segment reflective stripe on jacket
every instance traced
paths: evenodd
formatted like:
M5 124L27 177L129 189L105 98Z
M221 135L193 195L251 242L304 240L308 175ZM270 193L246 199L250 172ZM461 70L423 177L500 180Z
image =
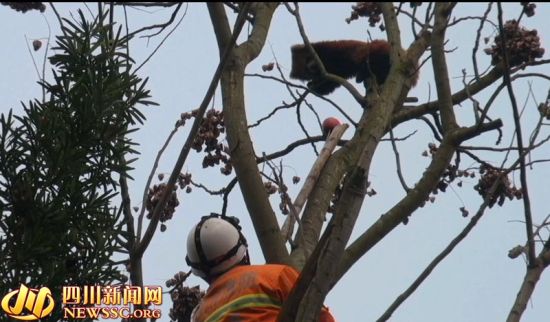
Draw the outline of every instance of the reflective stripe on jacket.
M252 265L238 266L220 276L211 284L201 302L193 311L192 322L244 322L261 321L272 322L276 321L283 303L292 289L299 275L293 268L283 265L267 264L269 265ZM324 308L319 321L326 322L334 322L333 316Z

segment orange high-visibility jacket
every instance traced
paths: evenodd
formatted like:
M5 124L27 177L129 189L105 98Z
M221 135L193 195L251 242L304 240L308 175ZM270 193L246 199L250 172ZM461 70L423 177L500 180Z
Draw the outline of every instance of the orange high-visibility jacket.
M191 322L247 322L258 321L275 322L284 301L290 293L298 277L299 273L291 267L283 265L269 264L265 265L248 265L238 266L220 276L211 284L201 302L194 310L191 318ZM321 322L336 322L327 309L323 308L320 319Z

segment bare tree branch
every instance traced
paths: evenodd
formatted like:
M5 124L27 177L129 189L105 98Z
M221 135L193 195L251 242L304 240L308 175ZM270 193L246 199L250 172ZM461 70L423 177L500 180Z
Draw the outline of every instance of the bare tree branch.
M507 318L506 322L519 322L523 313L524 312L538 282L543 272L550 264L550 239L548 239L535 261L534 266L528 267L524 279L511 310Z
M60 15L55 6L52 2L49 2L50 7L51 7L55 14L57 18L61 29L64 27L63 20Z
M182 16L178 22L176 24L166 35L159 43L151 53L134 71L134 73L135 73L145 65L155 54L161 47L164 43L170 36L178 27L181 23L185 17L187 13L188 6L186 6L186 8Z
M491 186L483 202L474 216L473 216L468 224L445 248L442 252L438 254L407 289L395 299L393 303L388 308L377 320L377 322L383 322L389 320L391 316L404 301L413 294L416 290L426 279L432 272L454 249L458 244L464 240L473 229L484 214L497 188L501 181L511 170L510 168L508 171L501 172L499 176Z
M479 44L481 37L481 32L483 28L485 22L488 21L488 15L491 11L493 2L490 2L488 5L486 10L480 22L480 24L477 30L476 34L476 38L474 42L474 46L472 52L472 59L474 70L475 77L475 81L479 81L480 76L479 73L477 62L477 52L479 45Z
M333 286L357 260L369 250L420 207L422 203L429 195L438 182L442 174L445 170L455 152L455 147L463 141L479 135L487 131L493 130L502 126L500 119L484 125L481 130L475 126L467 128L459 128L446 135L434 156L431 163L423 174L421 178L410 192L387 212L383 215L351 244L345 251L339 270L338 274L332 284Z
M166 184L163 194L153 211L151 220L143 237L136 247L135 251L136 257L141 257L147 248L153 236L159 222L160 216L173 189L190 150L196 134L199 128L206 110L214 93L226 63L233 49L233 46L227 46L224 50L225 52L221 58L205 96L199 108L192 127L185 143L181 150L173 170ZM244 15L239 15L235 29L228 43L234 44L244 24Z
M468 97L476 94L490 86L503 75L504 67L501 61L490 72L480 78L480 80L469 85L467 90L465 89L460 90L452 95L452 100L453 106L464 102ZM416 106L412 106L405 109L401 109L395 113L392 123L393 125L397 125L401 123L436 110L440 103L436 100ZM529 66L537 66L550 63L550 60L540 60L538 61L526 63L512 69L512 74L517 71Z
M228 197L230 193L234 187L237 183L238 182L237 177L234 177L227 186L224 192L223 197L223 202L221 215L226 215L227 208L228 204Z
M368 118L365 112L359 124L359 132L347 146L351 146L356 152L356 158L350 158L352 168L347 173L341 197L337 204L336 209L320 241L299 239L302 250L301 256L307 255L308 250L303 248L304 242L317 245L313 250L313 255L309 257L299 278L295 288L287 300L279 317L280 321L316 321L320 313L319 309L332 285L338 267L333 263L339 263L348 240L363 203L366 192L368 174L372 158L381 138L390 126L391 116L396 107L402 105L410 86L408 76L397 68L405 61L412 60L416 61L424 51L426 42L426 35L416 40L406 54L400 46L399 29L392 5L388 3L379 3L382 9L390 43L393 47L391 55L392 67L381 92L371 91L368 95L369 109ZM310 214L310 218L315 217L318 224L320 215L326 212L326 208ZM309 230L309 238L318 236L318 230ZM327 191L332 195L334 186L331 191ZM343 172L338 178L342 178ZM302 227L306 224L304 220Z
M389 134L390 132L390 139L395 157L396 161L396 169L398 176L400 182L405 192L408 192L410 189L407 185L404 179L402 171L399 152L394 138L393 129L390 129Z
M128 35L128 37L132 37L144 31L156 29L158 29L158 31L148 35L140 36L143 38L147 37L148 38L155 36L162 32L163 30L174 22L177 15L183 3L178 3L177 6L172 13L168 21L164 23L147 26L134 31Z
M449 80L446 60L444 48L445 34L446 31L448 18L451 14L453 5L446 3L435 3L435 24L432 37L431 50L435 81L437 85L436 87L439 103L439 107L444 134L448 131L455 129L458 126L456 120L453 109L453 105Z
M497 2L498 10L499 27L501 39L501 48L503 48L503 61L505 68L503 81L506 85L512 106L517 138L517 144L520 163L520 176L522 196L524 207L525 222L528 244L528 252L529 266L534 266L536 258L534 241L533 236L533 228L531 208L528 190L525 160L524 153L522 130L517 104L510 77L509 68L510 67L509 62L508 50L506 50L506 34L503 27L502 8L501 4Z
M175 135L178 129L177 125L171 132L168 136L165 142L157 154L153 166L146 182L142 198L142 203L140 213L138 219L137 237L139 242L142 235L142 229L144 216L147 202L148 192L151 186L151 183L158 167L159 162L162 155L166 149L174 135Z
M292 264L296 267L302 267L313 250L316 246L323 223L323 219L335 189L345 174L350 171L357 162L364 148L370 140L380 140L381 135L387 130L384 124L389 124L385 117L391 114L395 106L400 106L407 95L408 77L402 69L393 68L384 84L381 94L373 93L370 97L371 101L368 113L363 113L354 136L345 146L333 154L326 166L330 171L324 171L320 177L316 187L312 193L302 215L302 224L297 235L298 244L292 253ZM420 38L415 41L403 57L410 61L417 61L428 45L429 33L422 32ZM384 125L382 132L378 132L380 125Z
M170 7L181 4L181 2L115 2L114 5L119 5L133 7Z
M239 45L231 55L227 68L223 73L221 79L221 85L225 123L232 164L234 167L241 191L267 263L278 263L285 262L288 256L275 214L271 206L258 169L252 140L248 131L244 95L244 70L248 63L258 56L264 44L274 11L277 7L277 3L258 3L256 7L255 23L247 41ZM208 6L220 50L224 49L228 45L229 25L222 3L209 3ZM246 12L243 7L239 14Z

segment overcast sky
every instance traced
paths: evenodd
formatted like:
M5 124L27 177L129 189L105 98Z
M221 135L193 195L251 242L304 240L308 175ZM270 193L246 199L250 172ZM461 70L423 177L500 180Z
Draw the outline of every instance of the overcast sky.
M512 247L525 242L522 202L508 200L503 208L495 207L488 211L468 238L437 268L426 282L396 312L390 321L403 322L475 322L505 320L524 276L525 266L523 259L510 260L506 254ZM461 216L459 208L464 206L473 214L481 203L481 198L472 188L478 182L475 178L464 180L463 188L454 187L431 204L415 212L408 225L401 225L356 264L327 297L326 303L339 321L374 321L469 221ZM144 186L156 155L180 114L199 107L218 62L218 50L205 4L189 5L181 24L139 73L150 78L148 87L159 106L142 109L148 120L135 136L141 156L132 175L136 180L130 183L132 206L140 206ZM22 112L20 101L41 97L37 74L24 39L47 38L49 22L52 39L58 30L57 20L49 6L43 15L36 12L20 14L1 6L0 19L3 23L0 83L0 112L5 113L12 107L17 114ZM157 233L145 255L144 268L144 284L161 285L177 271L188 271L185 261L185 241L189 229L204 215L221 209L222 200L196 190L191 194L180 193L180 205L166 232ZM310 40L356 39L366 40L368 30L374 39L386 37L376 28L367 28L367 20L362 20L349 24L344 21L350 14L350 3L302 5L303 20ZM395 160L389 142L380 145L373 163L370 179L378 194L365 200L352 240L404 195L395 173ZM301 41L295 22L282 5L274 17L266 44L259 58L248 67L247 73L262 73L261 65L278 60L287 77L290 69L290 46ZM408 141L398 143L406 182L411 185L419 178L429 161L422 153L433 139L429 130L421 122L410 122L397 128L394 135L401 137L417 131ZM285 110L252 131L257 154L273 152L304 136L297 123L295 110ZM472 75L471 51L478 22L470 20L455 26L447 33L448 49L458 48L447 56L454 92L462 86L462 68ZM267 80L248 77L246 84L247 120L252 123L283 102L292 101L284 86ZM528 175L535 223L540 223L549 213L547 180L550 174L545 164L535 166ZM537 119L536 104L545 99L549 84L541 81L532 83L534 93L528 97L526 82L513 85L521 107L525 102L524 124L527 138ZM550 280L547 273L539 283L522 321L533 322L547 321L550 295ZM236 188L229 203L229 214L240 217L249 240L253 264L262 264L263 259L239 192ZM183 170L193 172L193 178L217 190L228 182L228 177L220 177L218 168L201 170L202 155L192 153ZM305 179L314 158L311 147L306 146L283 158L288 183L295 174ZM140 10L128 9L130 29L166 21L171 10L154 9ZM430 62L421 71L419 84L410 94L425 102L436 95ZM536 17L521 20L529 28L538 28L544 46L550 43L547 18L550 5L538 4ZM189 125L178 133L162 159L158 172L170 173L189 129ZM161 35L148 42L142 38L131 43L131 55L141 63L162 39ZM362 111L346 92L340 89L330 96L357 120ZM492 117L501 117L507 127L512 124L510 105L503 94L496 103ZM486 4L459 4L456 9L457 16L482 15ZM474 121L470 102L457 109L459 125L468 126ZM321 134L313 114L304 109L302 117L311 135ZM340 115L324 101L311 100L321 117ZM495 146L496 133L487 133L467 145ZM520 4L506 6L505 20L518 17ZM489 58L481 50L489 45L482 45L478 53L481 71L489 66ZM57 7L63 16L81 5L59 3ZM402 25L403 45L411 43L409 23ZM167 321L171 300L165 295L162 321ZM548 158L550 150L545 147L532 158ZM486 155L496 166L502 162L502 155ZM43 49L33 54L38 66L42 65ZM506 147L513 138L510 131L504 135L502 146ZM494 37L493 28L488 25L481 37ZM221 109L221 97L218 92L212 105ZM118 23L124 23L122 9L117 7ZM483 104L492 91L488 90L478 98ZM191 278L188 283L206 285L197 278ZM291 197L297 194L299 185L290 188ZM461 166L476 166L466 159ZM277 210L278 198L273 196L273 205ZM544 67L540 72L549 74L550 70ZM517 173L511 180L519 182ZM492 19L496 22L496 7Z

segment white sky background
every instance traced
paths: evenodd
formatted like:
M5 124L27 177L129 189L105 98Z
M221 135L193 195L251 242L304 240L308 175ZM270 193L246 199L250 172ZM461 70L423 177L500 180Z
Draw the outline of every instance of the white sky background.
M396 312L390 320L399 322L422 321L468 322L505 320L524 276L525 265L522 259L510 260L506 254L512 247L525 242L525 228L519 221L524 219L522 201L507 201L502 208L496 206L487 212L473 231ZM473 216L482 200L472 188L477 182L477 178L464 180L464 186L438 195L435 204L430 204L414 213L408 225L401 225L356 264L327 297L326 303L339 321L374 321L469 221L461 216L458 208L464 205ZM141 156L132 175L136 180L130 183L132 206L140 206L144 186L156 155L180 114L198 108L218 62L218 49L205 5L190 5L182 23L141 71L142 76L151 77L148 86L160 106L142 109L147 118L145 125L135 135ZM3 45L0 80L0 112L5 113L12 107L17 114L22 111L20 102L41 97L37 76L25 43L25 36L31 40L48 36L47 19L52 29L52 39L59 27L51 7L42 15L36 12L21 14L2 6L0 12ZM201 216L221 209L222 200L195 189L192 194L180 193L180 204L165 233L158 231L145 255L144 266L144 284L161 285L177 271L188 270L184 260L186 235ZM368 28L366 18L349 24L343 20L349 16L351 3L341 4L302 4L301 9L305 27L311 41L342 39L367 39L367 30L376 38L386 38L377 28ZM352 240L404 195L395 171L395 159L389 142L380 144L369 178L378 194L365 200ZM261 65L272 62L275 54L287 77L290 70L290 46L301 41L294 19L282 5L277 11L270 28L268 41L261 54L247 69L247 73L262 73ZM418 130L407 142L398 142L405 178L410 187L419 178L430 160L420 155L432 140L430 130L422 122L409 122L396 128L396 136L401 137ZM296 121L296 114L293 109L283 111L252 131L257 154L273 152L304 136ZM462 68L472 75L471 51L478 22L471 20L449 29L447 48L459 48L447 56L453 91L462 88ZM250 124L280 104L292 101L283 85L266 80L248 77L245 84L248 119ZM545 164L537 164L528 175L534 223L540 223L549 213L547 179L550 173ZM283 159L291 196L295 196L300 186L290 185L293 174L305 178L314 158L311 146L302 146ZM547 321L550 296L550 280L546 274L539 283L522 321L535 322ZM229 206L229 214L239 216L249 239L252 261L258 265L264 262L239 190L234 189ZM202 154L191 153L183 171L193 172L193 178L216 190L225 185L230 178L219 176L219 168L201 169ZM535 106L546 98L549 83L537 80L533 85L534 98L529 98L523 117L524 137L528 137L539 115ZM547 32L550 5L538 4L535 17L522 19L523 26L538 29L548 58L550 36ZM172 10L149 9L154 14L128 9L130 29L166 21ZM430 61L421 71L419 84L410 94L424 102L436 95ZM162 159L159 172L170 173L190 127L189 123L176 136ZM142 39L131 42L131 54L139 64L148 56L162 38L158 36L149 42ZM339 89L330 97L358 120L361 110L344 89ZM511 108L504 90L491 112L493 117L502 117L506 127L512 125ZM481 15L486 8L485 4L458 4L454 15ZM459 123L465 126L473 124L471 104L467 102L457 109ZM312 113L303 108L301 116L312 136L321 133ZM311 99L321 117L338 116L337 111L324 102ZM518 104L522 107L527 97L527 83L523 81L514 83ZM494 146L497 135L491 132L466 145ZM516 18L520 11L520 4L505 5L505 20ZM490 58L482 52L487 45L482 44L478 52L480 71L488 67ZM404 47L411 42L409 22L401 26ZM56 4L62 16L82 5ZM165 295L162 320L167 321L171 300ZM544 146L533 158L548 158L550 151ZM510 131L506 131L500 147L507 147L512 137ZM496 166L502 162L502 156L496 154L487 156ZM482 37L494 36L492 27L486 24ZM34 53L37 64L41 67L44 51ZM122 9L117 8L118 23L124 23ZM190 285L206 284L194 277L189 280ZM483 103L492 92L487 90L479 98ZM221 108L219 90L213 106ZM274 209L278 208L278 196L272 196ZM464 158L461 167L472 165ZM519 183L519 174L510 178ZM549 74L549 67L538 72ZM277 71L265 73L278 77ZM495 5L493 21L497 22ZM94 13L97 5L90 4Z

